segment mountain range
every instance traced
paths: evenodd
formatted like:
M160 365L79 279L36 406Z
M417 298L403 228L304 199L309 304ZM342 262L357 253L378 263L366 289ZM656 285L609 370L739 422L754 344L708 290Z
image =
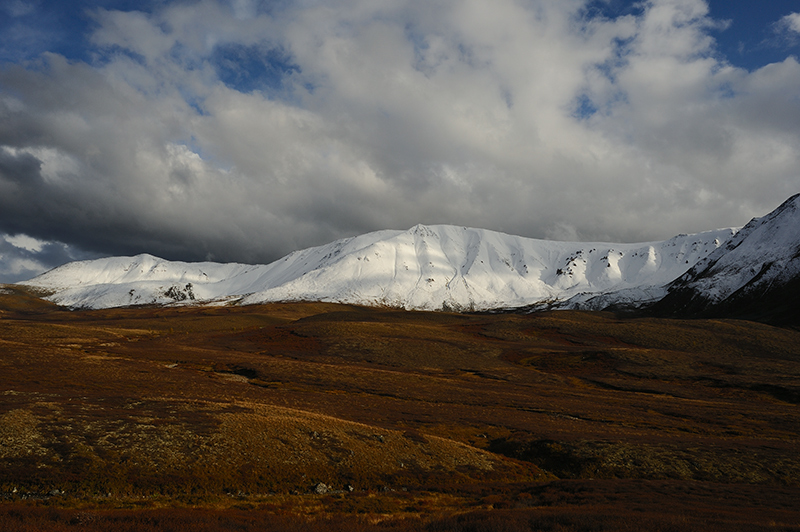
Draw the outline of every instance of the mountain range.
M163 260L146 254L69 263L23 283L44 293L51 302L74 308L105 308L135 305L194 304L252 304L281 301L320 301L421 310L480 311L521 308L578 308L598 310L609 308L651 308L659 314L684 316L730 314L752 317L763 315L783 321L794 314L796 301L785 296L798 293L800 266L800 195L793 196L769 215L754 219L740 230L730 228L674 237L666 241L630 244L563 242L532 239L481 229L441 225L418 225L406 231L388 230L374 232L291 253L267 265L223 264L210 262L190 263Z

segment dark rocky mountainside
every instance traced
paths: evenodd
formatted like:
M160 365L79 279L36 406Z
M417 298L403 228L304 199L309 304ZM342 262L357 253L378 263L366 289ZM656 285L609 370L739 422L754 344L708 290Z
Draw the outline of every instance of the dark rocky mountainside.
M779 325L800 325L800 193L790 198L770 214L752 220L726 243L669 285L668 294L650 309L657 314L685 317L733 317L759 320Z

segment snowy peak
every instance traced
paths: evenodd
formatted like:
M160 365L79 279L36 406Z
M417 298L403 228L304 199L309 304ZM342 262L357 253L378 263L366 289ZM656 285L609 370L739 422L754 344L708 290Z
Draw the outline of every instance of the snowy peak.
M734 233L729 229L689 236L683 235L664 242L640 244L570 243L529 239L486 230L442 225L428 226L417 225L407 231L374 233L302 252L303 263L293 270L297 275L246 297L242 302L251 303L281 300L309 299L430 310L477 310L522 306L545 300L566 299L582 292L596 293L633 287L663 285L684 272L699 259L704 257ZM305 258L323 255L323 260L310 262ZM293 255L282 260L287 262L297 256Z
M268 265L169 262L149 255L110 258L68 264L25 283L52 291L51 300L65 306L98 308L142 304L206 303L237 302L244 304L278 301L311 300L429 310L478 310L525 306L545 301L566 301L575 297L573 306L601 293L606 301L619 291L644 290L650 299L665 294L664 286L714 251L736 233L731 228L692 235L680 235L666 241L635 244L555 242L525 238L487 230L443 225L417 225L405 231L379 231L295 252Z
M53 293L47 299L62 305L76 307L101 308L145 304L165 304L177 301L190 301L213 298L207 287L223 284L252 270L253 266L237 264L220 264L208 262L190 263L163 260L148 254L141 254L133 257L115 257L86 261L72 262L50 271L22 284L31 286Z
M148 254L141 254L134 257L115 257L98 260L73 262L37 277L37 285L45 288L50 287L58 287L65 276L75 272L77 283L90 285L99 284L117 284L138 281L167 281L208 282L210 279L204 268L215 273L220 274L214 263L187 263L166 261Z
M768 215L751 220L746 226L719 251L697 265L692 270L698 272L702 270L708 270L708 274L728 268L741 259L747 259L747 268L752 268L751 262L764 263L776 260L783 260L796 253L800 244L800 194L792 197Z
M765 306L777 304L772 300L779 301L780 306L793 299L789 296L800 278L800 195L795 195L769 214L760 218L754 218L723 246L698 263L669 286L669 295L657 305L660 310L689 314L717 313L722 310L729 315L753 316L772 312Z

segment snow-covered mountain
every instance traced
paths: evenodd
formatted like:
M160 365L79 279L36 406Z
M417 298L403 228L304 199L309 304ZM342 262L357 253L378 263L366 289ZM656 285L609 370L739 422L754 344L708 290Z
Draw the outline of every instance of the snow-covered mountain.
M668 295L656 305L655 311L677 315L717 315L768 318L772 321L787 322L800 316L800 193L790 198L770 214L752 220L724 245L701 260L668 287Z
M690 235L680 235L666 241L634 244L556 242L524 238L486 230L442 225L428 226L418 225L406 231L379 231L299 251L266 265L169 262L149 255L118 257L70 263L21 284L44 290L52 302L71 307L102 308L142 304L231 303L249 304L277 301L313 300L427 310L483 310L559 302L562 306L595 308L621 301L636 304L657 300L667 293L665 285L705 258L737 233L731 228Z

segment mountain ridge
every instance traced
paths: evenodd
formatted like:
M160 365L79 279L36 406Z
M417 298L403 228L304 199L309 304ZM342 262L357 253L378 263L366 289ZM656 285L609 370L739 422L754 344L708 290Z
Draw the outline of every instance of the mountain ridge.
M658 314L706 317L726 316L759 319L782 324L797 322L800 315L800 256L800 193L788 199L772 212L762 217L754 218L724 245L701 260L667 287L667 294L653 306L653 311Z
M653 298L666 294L663 287L731 238L737 229L722 229L690 235L679 235L665 241L630 244L563 242L532 239L481 229L443 225L417 225L405 231L384 230L344 239L320 246L299 250L267 265L224 264L208 262L191 263L166 261L145 253L132 257L115 257L66 264L21 284L50 292L46 299L61 305L78 308L102 308L146 304L252 304L279 301L309 300L384 306L418 310L446 310L469 311L519 307L547 301L575 302L570 308L580 307L588 298L625 291L647 291Z

